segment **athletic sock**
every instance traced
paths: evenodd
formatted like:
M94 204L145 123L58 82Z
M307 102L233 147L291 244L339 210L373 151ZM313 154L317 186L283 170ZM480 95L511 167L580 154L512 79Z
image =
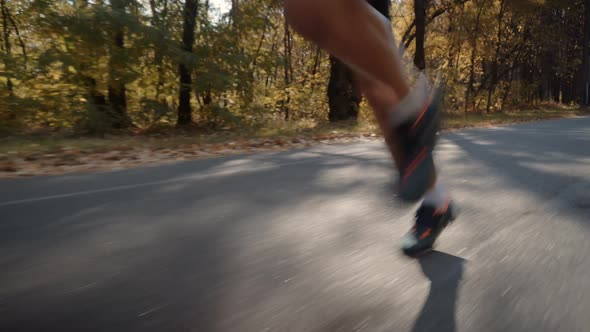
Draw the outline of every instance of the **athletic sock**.
M443 208L449 203L450 196L445 187L438 181L425 195L423 199L423 205L432 207L437 208Z
M397 105L392 113L392 121L395 128L407 120L417 116L427 101L428 95L428 83L426 77L421 73L416 82L416 84L410 91Z

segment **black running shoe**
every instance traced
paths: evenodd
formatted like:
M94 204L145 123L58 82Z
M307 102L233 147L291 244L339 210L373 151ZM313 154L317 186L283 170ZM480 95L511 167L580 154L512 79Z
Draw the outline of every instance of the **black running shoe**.
M439 92L427 103L417 117L406 122L397 127L396 131L404 150L406 156L404 164L400 168L399 194L402 200L410 202L415 202L422 198L434 181L436 174L433 157L433 152L437 139L437 135L440 125L440 109L442 100Z
M443 208L438 209L428 206L421 206L416 214L416 222L410 231L402 239L402 249L405 254L412 257L421 256L431 251L435 242L438 237L447 226L456 219L456 211L451 201Z

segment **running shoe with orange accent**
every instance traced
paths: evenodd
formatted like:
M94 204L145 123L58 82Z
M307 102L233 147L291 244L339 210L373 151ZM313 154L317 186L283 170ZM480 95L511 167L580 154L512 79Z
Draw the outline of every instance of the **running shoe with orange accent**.
M451 201L443 208L438 209L433 207L422 205L418 210L416 214L416 220L415 224L410 231L402 239L402 243L401 247L404 254L413 257L420 256L432 251L433 246L438 237L447 226L456 219L456 209L453 205Z
M437 91L434 96L423 108L417 117L403 123L395 129L396 131L404 150L406 156L404 164L400 168L399 194L401 199L405 201L414 202L422 198L434 181L436 174L433 156L433 152L437 139L437 135L440 125L441 94Z

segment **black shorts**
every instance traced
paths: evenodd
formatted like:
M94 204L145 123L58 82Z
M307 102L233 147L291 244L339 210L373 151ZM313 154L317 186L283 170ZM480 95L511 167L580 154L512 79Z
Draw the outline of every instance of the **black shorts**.
M388 19L390 19L390 8L391 0L368 0L369 4L373 7L380 13L386 17Z

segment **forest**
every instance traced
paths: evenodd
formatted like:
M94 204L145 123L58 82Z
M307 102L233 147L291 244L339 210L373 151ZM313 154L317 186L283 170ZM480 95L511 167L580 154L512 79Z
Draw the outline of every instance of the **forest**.
M192 126L196 130L209 130L267 126L288 122L314 123L370 120L371 114L359 93L350 71L340 62L300 37L286 24L281 0L269 0L155 0L1 0L0 75L0 134L36 131L54 133L98 134L118 130ZM588 106L590 74L589 52L590 30L590 0L394 0L391 7L392 26L408 67L423 71L431 78L442 77L446 87L445 111L448 115L467 114L492 114L535 109L541 105Z

